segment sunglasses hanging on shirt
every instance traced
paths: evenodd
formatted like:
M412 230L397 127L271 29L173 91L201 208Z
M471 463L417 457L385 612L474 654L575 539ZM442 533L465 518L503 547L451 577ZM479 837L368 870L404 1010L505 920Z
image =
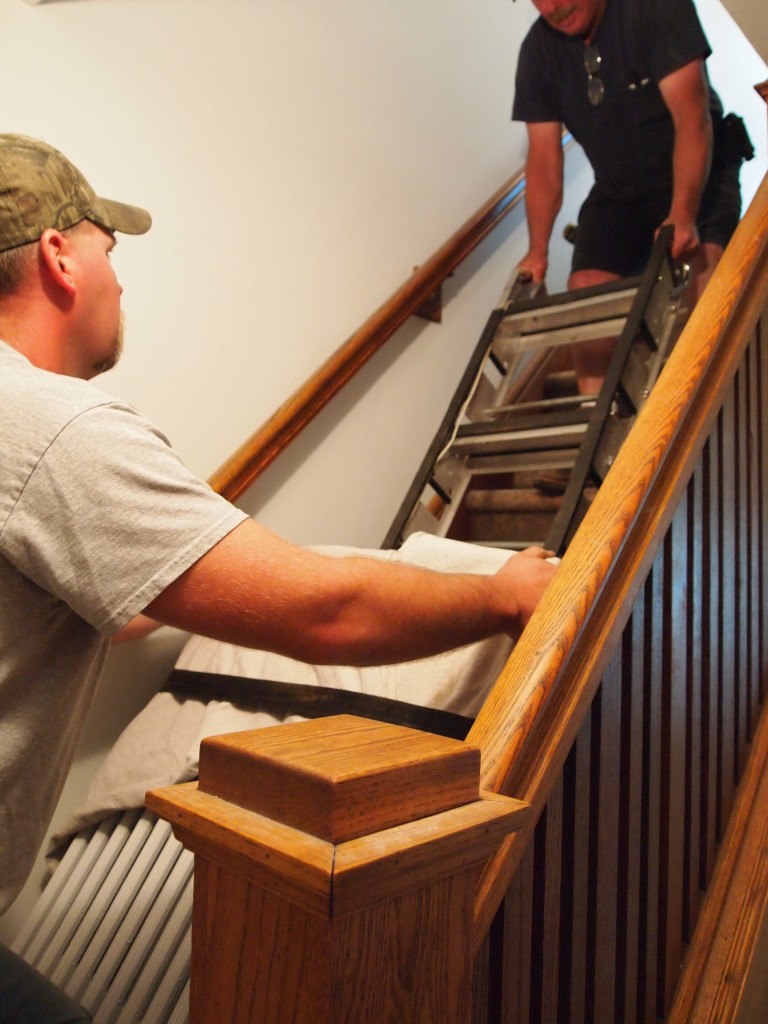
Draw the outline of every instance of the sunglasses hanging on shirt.
M584 64L587 75L587 93L589 101L592 106L598 106L603 100L605 89L604 84L598 73L599 72L602 59L596 47L592 45L585 47L584 56Z

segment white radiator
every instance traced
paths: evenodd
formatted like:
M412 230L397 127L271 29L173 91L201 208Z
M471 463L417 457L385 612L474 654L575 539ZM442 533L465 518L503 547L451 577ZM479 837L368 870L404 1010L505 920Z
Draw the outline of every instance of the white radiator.
M193 857L173 836L170 825L145 811L136 810L117 815L76 835L12 948L92 1013L95 1024L185 1024L188 1020L189 976Z

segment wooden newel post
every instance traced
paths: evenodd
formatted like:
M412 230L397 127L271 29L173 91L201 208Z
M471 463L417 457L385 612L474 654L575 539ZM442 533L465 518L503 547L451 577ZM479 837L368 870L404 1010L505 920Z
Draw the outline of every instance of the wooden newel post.
M478 793L479 751L462 742L346 715L206 739L201 748L199 781L147 793L147 807L172 823L177 837L196 854L190 1024L466 1024L470 1020L472 919L477 872L506 834L524 824L529 806L511 799Z

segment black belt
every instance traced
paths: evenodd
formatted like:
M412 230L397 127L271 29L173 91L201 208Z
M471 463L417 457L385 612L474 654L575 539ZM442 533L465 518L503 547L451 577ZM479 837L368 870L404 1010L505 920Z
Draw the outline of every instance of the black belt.
M393 724L409 727L463 741L473 723L473 719L442 710L424 707L379 696L318 686L178 669L173 669L163 690L185 699L209 700L226 700L246 711L263 711L280 718L296 715L311 719L340 714L351 714Z

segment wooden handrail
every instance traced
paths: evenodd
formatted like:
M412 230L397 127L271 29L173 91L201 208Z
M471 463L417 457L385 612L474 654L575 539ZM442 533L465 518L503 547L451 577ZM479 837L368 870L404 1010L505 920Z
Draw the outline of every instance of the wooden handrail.
M423 306L439 287L522 199L525 189L525 176L521 170L503 185L374 313L336 351L208 480L211 487L231 501L235 501L400 327Z
M610 640L620 634L742 355L746 341L768 300L768 176L728 247L703 298L699 301L663 372L563 560L562 569L547 592L466 739L482 749L482 787L500 793L511 793L533 806L529 825L507 841L487 867L478 887L475 923L475 945L478 949L533 833L533 829L593 698L612 651Z

